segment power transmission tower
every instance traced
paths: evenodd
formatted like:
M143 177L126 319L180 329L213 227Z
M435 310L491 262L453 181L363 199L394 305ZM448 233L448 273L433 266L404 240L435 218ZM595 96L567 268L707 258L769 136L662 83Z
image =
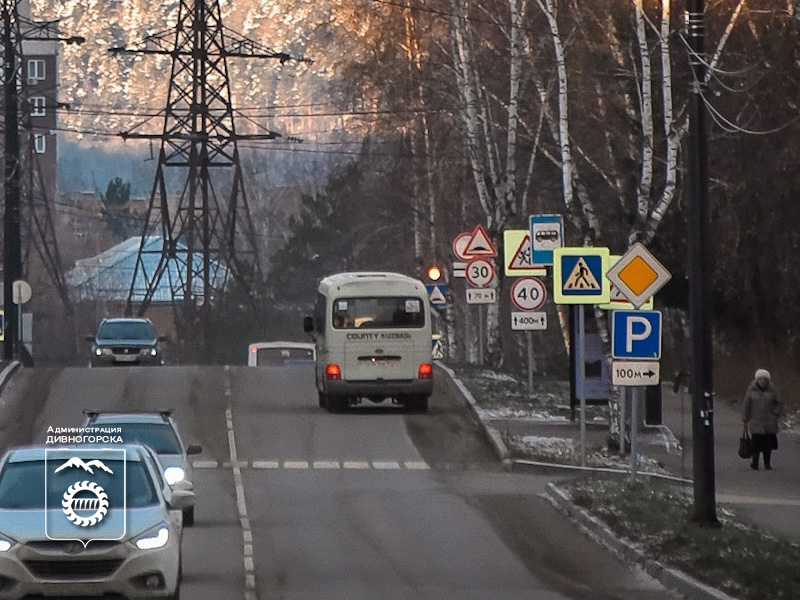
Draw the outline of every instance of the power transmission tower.
M117 47L109 50L114 53L162 54L173 57L162 133L158 134L122 133L123 138L157 139L161 141L157 168L127 302L126 314L134 314L134 304L138 302L138 314L144 314L166 276L177 318L186 329L201 335L201 346L207 351L209 347L211 308L214 297L233 281L252 295L252 285L261 280L257 241L244 186L237 141L241 139L273 139L280 136L270 131L253 135L241 135L236 132L227 58L235 57L276 59L283 63L292 60L311 62L279 52L233 32L224 26L218 0L180 0L176 29L150 35L136 48ZM170 199L167 185L178 172L182 183L179 197ZM164 244L152 244L152 238L160 235Z

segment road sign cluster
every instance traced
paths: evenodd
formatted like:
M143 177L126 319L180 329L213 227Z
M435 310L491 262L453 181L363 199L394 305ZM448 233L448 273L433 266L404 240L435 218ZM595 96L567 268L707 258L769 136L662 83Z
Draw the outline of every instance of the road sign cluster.
M547 316L543 309L547 299L547 289L540 277L547 275L547 268L552 267L552 292L555 304L596 305L611 312L612 352L612 380L615 385L654 385L658 383L661 346L661 314L653 309L653 296L670 278L669 271L642 245L637 243L623 256L612 255L607 247L564 247L564 226L562 215L543 214L530 216L528 229L503 231L503 275L514 279L509 291L512 304L511 327L515 330L542 330L547 328ZM469 304L488 304L497 302L497 250L484 227L479 225L472 230L461 233L453 241L453 277L466 279L466 299ZM428 286L432 304L446 304L446 290L437 286Z

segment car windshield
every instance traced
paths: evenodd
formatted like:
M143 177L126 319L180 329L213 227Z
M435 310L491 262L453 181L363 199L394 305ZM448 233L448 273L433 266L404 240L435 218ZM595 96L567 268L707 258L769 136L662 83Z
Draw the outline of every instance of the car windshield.
M366 298L344 298L336 299L333 304L333 328L338 329L375 328L422 328L425 324L424 306L422 298L406 297L370 297Z
M105 421L97 426L106 427L118 427L122 429L121 436L124 443L137 443L148 446L158 454L182 454L181 446L172 426L167 423L117 423Z
M0 509L39 509L61 507L64 492L77 480L75 470L68 469L55 473L51 467L45 477L45 460L7 463L0 477ZM107 494L112 505L126 495L126 508L138 508L155 505L159 500L158 495L144 463L137 461L126 461L125 466L121 460L104 460L103 462L115 474L110 474L100 469L95 469L93 474L84 474L87 478L101 486ZM124 472L128 477L118 476Z
M280 365L299 362L314 362L313 349L307 348L279 347L257 348L256 364L260 366L267 365Z
M114 340L124 339L127 340L154 340L156 337L153 327L150 323L142 321L110 321L102 324L97 335L97 339Z

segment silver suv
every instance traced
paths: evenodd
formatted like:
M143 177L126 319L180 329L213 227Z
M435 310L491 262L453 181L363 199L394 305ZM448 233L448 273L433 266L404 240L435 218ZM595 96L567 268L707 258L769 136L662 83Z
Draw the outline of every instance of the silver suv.
M87 445L66 447L42 446L10 449L0 461L0 600L20 600L29 596L46 597L118 595L130 599L180 599L180 589L182 524L179 511L193 498L193 492L161 486L158 468L147 449L140 445L122 445L115 449Z
M121 436L124 443L137 443L146 445L154 451L163 468L166 481L171 487L182 481L182 488L194 491L192 466L189 456L201 453L203 448L198 444L185 445L179 433L177 425L173 418L171 409L154 412L116 412L87 409L83 411L87 416L82 427L121 428ZM195 510L194 501L183 510L183 522L187 527L194 524Z

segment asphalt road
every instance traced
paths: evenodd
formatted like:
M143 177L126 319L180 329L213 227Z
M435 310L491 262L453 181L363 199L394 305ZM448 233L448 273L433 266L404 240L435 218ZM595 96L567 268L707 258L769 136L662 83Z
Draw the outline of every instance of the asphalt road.
M9 383L0 402L0 437L4 445L45 441L48 428L79 425L83 408L119 410L173 408L186 442L204 445L194 473L198 502L195 527L187 529L184 540L184 600L257 599L430 599L649 600L672 598L655 581L623 565L583 535L540 497L548 478L503 472L461 403L446 385L438 385L428 414L409 414L392 406L366 406L345 414L329 414L318 408L311 367L187 367L21 371Z

